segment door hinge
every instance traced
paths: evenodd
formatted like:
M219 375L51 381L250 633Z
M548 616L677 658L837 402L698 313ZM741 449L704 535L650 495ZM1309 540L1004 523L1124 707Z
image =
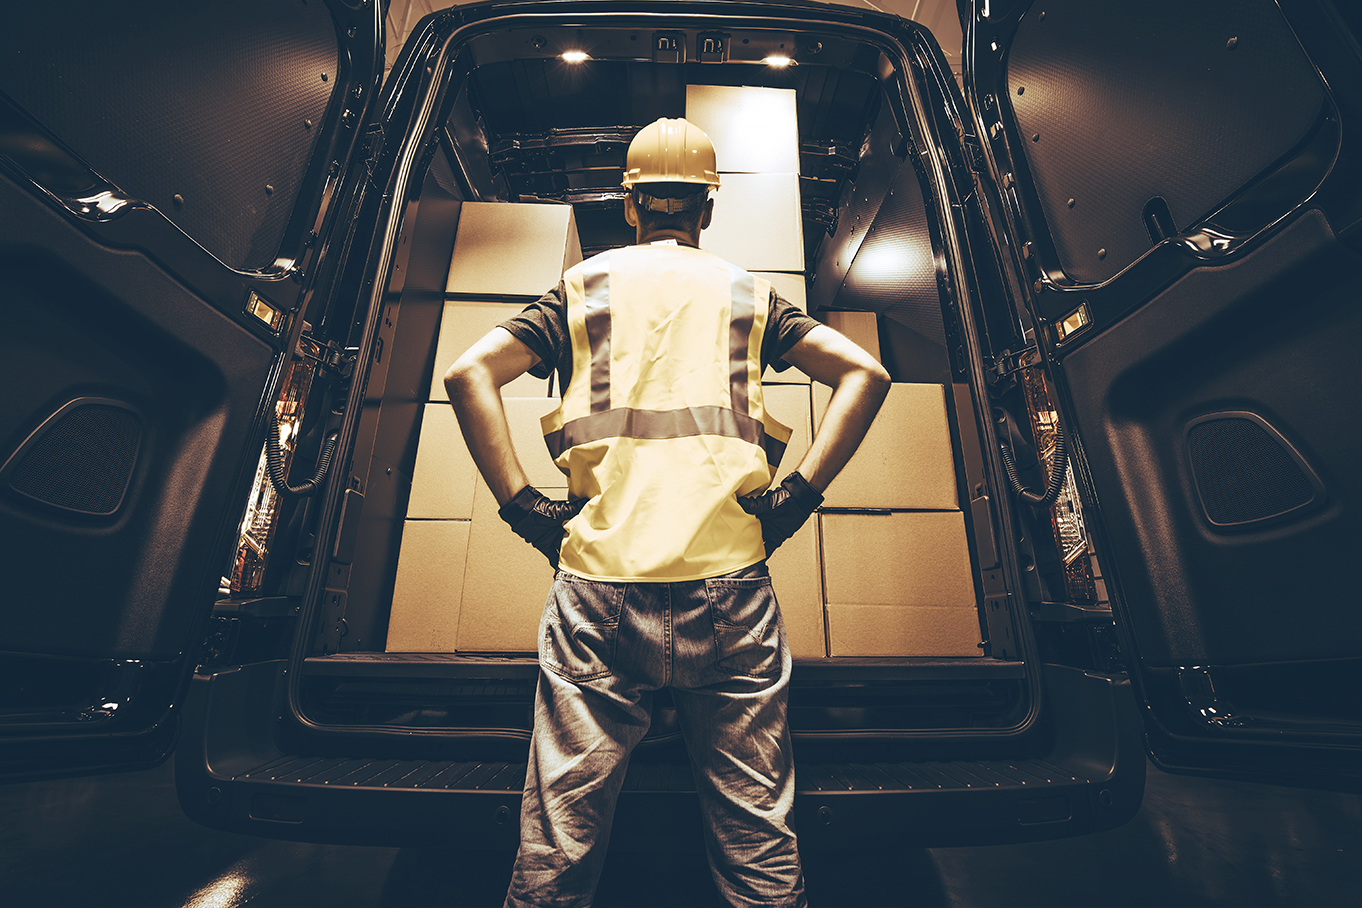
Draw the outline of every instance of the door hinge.
M362 140L362 152L366 172L371 176L384 147L384 131L381 123L373 123L367 128Z
M358 358L358 347L344 347L334 340L329 340L323 343L304 332L300 337L297 352L299 356L313 360L323 372L347 382L353 373L355 364Z
M960 141L967 157L968 167L977 174L983 175L987 173L987 163L982 144L976 135L967 132L960 135Z
M1041 359L1038 346L1032 345L1014 353L1005 351L996 358L989 370L994 381L998 381L1020 370L1037 366L1041 363Z

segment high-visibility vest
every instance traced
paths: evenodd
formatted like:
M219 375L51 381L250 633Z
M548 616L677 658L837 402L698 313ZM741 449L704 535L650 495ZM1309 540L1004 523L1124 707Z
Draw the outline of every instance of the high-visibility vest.
M558 409L541 420L545 440L556 465L568 476L568 495L590 500L568 524L559 567L589 579L620 581L679 581L712 577L755 564L765 557L759 520L743 511L735 496L757 493L768 487L792 432L765 412L761 383L760 350L769 315L770 283L707 252L682 245L663 243L610 250L570 268L564 279L573 371Z

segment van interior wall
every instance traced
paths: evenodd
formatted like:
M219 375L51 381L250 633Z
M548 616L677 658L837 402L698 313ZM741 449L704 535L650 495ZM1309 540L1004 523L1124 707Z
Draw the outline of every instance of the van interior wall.
M344 616L347 632L340 640L341 651L382 651L390 609L403 521L406 512L426 396L434 364L445 282L463 197L445 154L435 153L425 178L415 212L403 232L409 252L400 251L396 259L406 276L396 303L389 303L384 317L396 320L389 358L386 380L377 395L366 396L360 436L372 433L372 454L369 464L353 463L352 472L364 478L364 508L359 527Z

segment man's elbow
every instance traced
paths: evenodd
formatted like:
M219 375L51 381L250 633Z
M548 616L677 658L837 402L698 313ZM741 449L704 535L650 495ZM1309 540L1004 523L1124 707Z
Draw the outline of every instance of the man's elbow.
M882 401L887 395L892 381L888 372L879 362L875 361L865 367L865 379L868 392L874 395L877 400Z
M461 357L448 368L442 380L450 401L456 403L467 396L474 382L474 373L476 369L476 364Z

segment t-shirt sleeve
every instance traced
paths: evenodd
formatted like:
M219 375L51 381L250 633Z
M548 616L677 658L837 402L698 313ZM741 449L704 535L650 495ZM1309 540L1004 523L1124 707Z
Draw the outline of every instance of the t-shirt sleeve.
M791 367L782 359L786 353L814 327L821 324L778 294L773 289L771 293L772 298L767 325L762 344L761 359L763 370L768 366L779 373Z
M572 362L566 315L566 300L564 283L560 281L556 287L515 315L499 324L534 352L540 361L528 371L535 378L547 378L556 368L560 374L560 387L565 387L570 378Z

